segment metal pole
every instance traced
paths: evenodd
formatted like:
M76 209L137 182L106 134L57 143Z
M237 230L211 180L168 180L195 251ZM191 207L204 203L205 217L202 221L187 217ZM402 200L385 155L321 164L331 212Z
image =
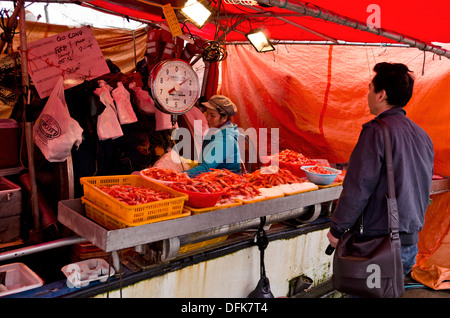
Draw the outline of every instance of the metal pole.
M294 3L290 2L287 0L254 0L258 3L287 9L304 15L324 20L330 22L342 25L388 38L395 41L409 45L410 47L414 47L424 51L428 51L450 58L450 52L440 47L428 44L422 41L391 31L380 28L373 28L364 23L338 14L315 5L306 3L304 4L298 1Z
M378 43L356 42L348 42L339 40L338 43L333 42L329 41L313 41L281 40L275 40L271 39L272 44L289 45L331 45L348 46L352 46L385 47L392 47L409 48L411 47L405 44L393 43ZM251 45L251 43L243 41L235 41L231 42L225 42L224 45Z
M3 261L20 257L40 252L48 250L66 246L80 243L88 241L85 238L78 236L66 238L44 243L34 245L6 252L0 253L0 262Z
M30 94L29 87L28 62L27 57L26 21L25 20L25 10L22 2L19 14L20 42L21 61L22 83L24 98L25 133L28 159L28 167L30 175L30 185L31 189L30 193L34 226L34 230L31 234L37 234L40 229L40 223L38 199L34 161L34 145L32 131L33 133L33 124L27 113L27 106L29 103L29 98ZM39 238L31 237L31 240Z

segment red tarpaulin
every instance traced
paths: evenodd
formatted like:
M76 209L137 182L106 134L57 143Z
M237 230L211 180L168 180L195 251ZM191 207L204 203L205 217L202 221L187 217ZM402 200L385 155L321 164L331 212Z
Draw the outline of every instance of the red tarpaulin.
M424 1L420 0L408 0L395 1L379 0L375 2L371 0L351 1L317 0L305 2L288 0L281 2L285 8L271 7L234 5L221 1L222 5L212 2L215 11L209 23L200 30L191 23L187 24L192 34L198 35L209 40L214 39L216 32L216 25L215 20L218 14L220 18L219 35L241 19L246 20L237 26L235 31L229 32L226 37L226 41L246 41L244 34L254 28L260 27L265 28L273 40L304 41L302 40L322 41L324 38L281 20L280 17L327 36L338 40L354 42L397 42L387 38L327 21L327 14L334 13L364 23L379 23L380 28L397 32L397 33L423 41L429 44L433 41L450 43L450 34L447 22L448 14L450 10L450 2L445 0ZM164 22L161 6L148 4L143 0L92 0L83 2L96 7L106 9L124 15L157 23ZM300 8L305 7L317 10L321 17L316 18L302 15L289 9L290 5L294 5ZM185 1L162 1L162 3L170 3L175 7ZM256 16L258 10L276 16ZM280 4L277 0L274 4Z

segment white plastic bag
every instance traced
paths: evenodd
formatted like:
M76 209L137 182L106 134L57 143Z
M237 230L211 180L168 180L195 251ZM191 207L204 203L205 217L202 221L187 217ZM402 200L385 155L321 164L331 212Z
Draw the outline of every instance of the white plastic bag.
M115 102L117 110L119 120L121 125L126 124L137 122L137 119L130 101L130 95L128 91L124 87L122 82L117 82L117 86L112 92L112 96Z
M63 78L61 75L46 104L38 118L33 128L33 133L34 141L48 161L53 162L62 162L66 160L75 144L76 148L82 143L82 134L83 130L80 126L77 121L70 117L70 114L66 103L64 93Z
M209 128L205 115L196 107L194 106L187 112L184 115L187 121L191 127L195 128L195 121L200 119L201 123L201 129L202 129L201 133L203 137L207 132Z
M162 155L160 159L157 161L155 163L152 167L158 168L162 168L171 169L180 172L189 169L190 167L188 163L186 163L185 159L179 156L179 155L176 151L171 148L168 148L166 153Z
M183 115L186 121L189 128L193 130L193 138L195 150L197 154L201 153L203 138L208 131L209 127L205 116L198 108L194 106L187 112Z
M110 93L112 89L104 80L98 80L99 86L94 92L99 97L101 102L105 105L104 111L98 116L97 123L97 133L99 140L115 139L124 135L117 117L116 110L114 105L114 101Z
M129 88L134 91L135 94L137 99L137 105L141 112L148 115L153 114L158 110L155 106L153 101L148 92L137 86L135 82L133 82L129 84Z
M155 131L168 130L172 129L173 127L172 120L172 116L169 114L157 110L155 114ZM175 128L177 128L179 124L175 123Z

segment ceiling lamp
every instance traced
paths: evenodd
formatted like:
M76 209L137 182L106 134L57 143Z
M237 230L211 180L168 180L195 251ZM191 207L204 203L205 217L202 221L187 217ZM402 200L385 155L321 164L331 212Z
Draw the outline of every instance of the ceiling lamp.
M245 34L245 35L249 41L254 47L257 51L258 52L266 52L276 50L267 38L262 29L258 28L255 29L251 30L249 33Z
M212 13L208 6L202 3L201 1L197 0L188 0L185 4L181 11L182 14L192 21L192 23L196 25L198 28L202 28L211 14Z

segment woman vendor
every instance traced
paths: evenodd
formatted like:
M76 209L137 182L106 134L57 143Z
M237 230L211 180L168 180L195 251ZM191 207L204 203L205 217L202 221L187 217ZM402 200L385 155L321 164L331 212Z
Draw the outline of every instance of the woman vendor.
M206 108L205 116L208 123L209 129L203 140L202 149L202 153L199 165L186 171L189 177L194 177L202 173L210 171L210 169L227 169L232 172L241 173L240 156L238 142L239 132L236 125L231 122L230 118L237 113L237 107L230 99L222 95L214 95L206 102L202 103Z

